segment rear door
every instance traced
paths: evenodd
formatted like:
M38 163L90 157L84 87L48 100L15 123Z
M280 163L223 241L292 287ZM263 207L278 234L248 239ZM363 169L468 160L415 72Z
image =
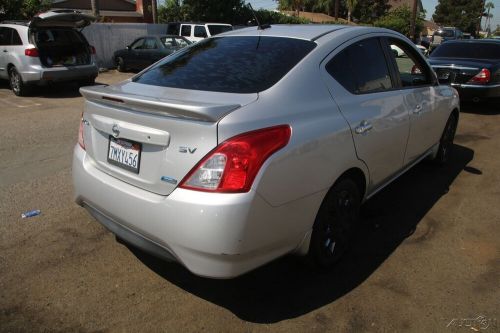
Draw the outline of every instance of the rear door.
M396 47L401 50L401 55L397 57L392 53L389 53L391 61L397 75L396 82L400 89L399 93L401 94L405 107L409 111L410 127L410 131L404 164L408 164L417 159L435 144L439 139L442 129L438 124L442 124L441 115L439 113L440 105L445 103L436 90L437 82L429 66L418 52L404 40L397 38L388 38L383 40L385 40L389 49Z
M365 162L369 169L370 175L370 183L372 187L382 183L396 173L402 168L409 131L409 116L403 98L397 89L394 80L394 76L388 63L380 38L358 38L347 46L336 50L324 61L324 76L333 97L350 126L358 157Z
M8 76L7 69L7 56L9 52L9 48L11 40L11 33L12 29L7 27L0 27L0 77L5 78L9 77Z

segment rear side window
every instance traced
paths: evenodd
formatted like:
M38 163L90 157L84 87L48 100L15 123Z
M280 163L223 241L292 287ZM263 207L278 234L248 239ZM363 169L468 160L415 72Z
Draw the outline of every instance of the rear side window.
M225 25L220 25L208 24L207 26L211 36L213 36L224 32L231 31L233 27Z
M235 93L255 93L268 89L278 81L315 47L316 43L298 39L275 37L241 36L242 37L209 38L185 48L164 60L134 79L138 83L160 86L187 89Z
M357 42L349 46L330 60L326 66L328 73L346 89L352 93L358 94L376 92L391 89L393 85L388 67L383 50L378 39L372 38Z
M11 33L12 29L11 28L1 27L0 28L0 45L10 45L11 39Z
M12 32L12 44L10 45L22 45L22 41L19 34L17 30L13 29Z
M181 28L181 36L190 37L191 35L191 26L189 25L183 25Z
M486 59L495 59L500 60L500 43L463 42L457 43L448 42L441 45L431 54L431 58L449 57L456 58L463 58Z

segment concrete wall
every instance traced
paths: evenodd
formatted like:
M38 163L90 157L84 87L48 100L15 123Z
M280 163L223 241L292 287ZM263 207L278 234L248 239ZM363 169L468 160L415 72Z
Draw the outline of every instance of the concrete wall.
M166 24L127 23L126 23L95 23L85 28L84 28L82 32L90 44L96 48L96 55L98 66L101 68L113 68L115 65L112 58L113 54L116 50L124 48L131 43L137 38L143 36L151 34L166 34L167 28Z

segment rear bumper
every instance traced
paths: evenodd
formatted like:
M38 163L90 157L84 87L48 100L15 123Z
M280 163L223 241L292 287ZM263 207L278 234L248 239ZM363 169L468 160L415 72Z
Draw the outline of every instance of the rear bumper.
M281 221L276 221L276 215L283 213L272 207L253 191L240 194L218 194L193 191L177 188L168 196L157 195L121 181L97 169L84 150L76 144L73 160L73 179L75 191L75 201L86 208L103 225L121 238L146 251L163 258L176 260L197 275L215 278L231 278L242 274L296 249L302 241L307 231L290 233L290 229L276 232Z
M500 98L500 84L490 85L482 85L460 84L451 84L459 92L460 98L463 101L478 99L487 99Z
M70 67L58 67L46 68L39 65L33 65L20 72L24 82L30 84L43 84L47 82L59 82L93 78L97 77L98 73L98 67L94 64Z

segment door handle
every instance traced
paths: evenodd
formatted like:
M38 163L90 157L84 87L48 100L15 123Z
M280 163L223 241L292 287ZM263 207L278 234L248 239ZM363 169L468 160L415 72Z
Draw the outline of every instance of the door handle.
M413 112L415 114L420 114L422 110L422 105L419 104L418 106L417 104Z
M366 133L372 129L374 127L368 121L364 120L360 123L360 125L355 128L355 133L358 134L362 134Z

